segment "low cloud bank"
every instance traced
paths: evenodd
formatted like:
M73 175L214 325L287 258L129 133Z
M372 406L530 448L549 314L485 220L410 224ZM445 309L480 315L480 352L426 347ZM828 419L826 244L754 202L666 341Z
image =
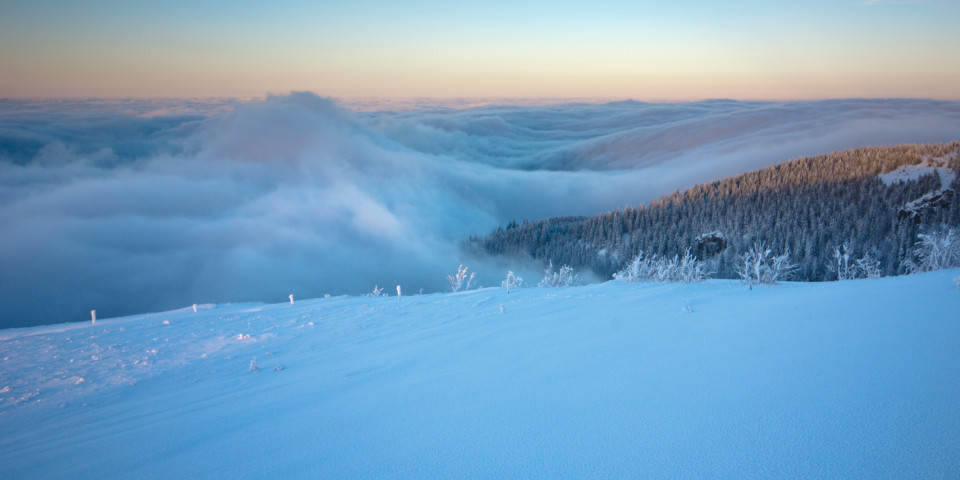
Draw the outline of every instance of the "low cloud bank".
M197 302L282 301L291 293L300 298L343 293L356 294L401 284L405 292L438 291L463 258L458 245L469 234L482 234L511 219L593 213L645 201L677 188L804 155L868 144L952 140L960 129L960 103L917 100L854 100L774 104L721 101L686 104L611 103L520 106L497 105L460 109L436 105L399 111L353 111L307 92L255 101L0 102L0 286L0 328L81 320L95 307L100 318L180 307ZM494 285L505 272L470 262L486 285Z

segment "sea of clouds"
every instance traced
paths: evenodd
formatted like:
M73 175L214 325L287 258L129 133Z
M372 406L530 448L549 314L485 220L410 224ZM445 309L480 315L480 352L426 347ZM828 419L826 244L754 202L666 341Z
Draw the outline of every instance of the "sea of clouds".
M673 190L802 156L864 145L948 141L960 136L960 103L928 100L840 100L778 103L717 100L692 103L505 103L418 101L351 104L303 92L257 100L0 101L0 328L84 320L96 308L99 318L183 307L195 303L241 301L283 302L291 292L296 298L365 293L378 285L392 292L401 284L405 293L442 291L460 262L479 272L482 285L497 285L510 264L471 258L459 248L466 236L484 234L512 219L595 213L644 202Z

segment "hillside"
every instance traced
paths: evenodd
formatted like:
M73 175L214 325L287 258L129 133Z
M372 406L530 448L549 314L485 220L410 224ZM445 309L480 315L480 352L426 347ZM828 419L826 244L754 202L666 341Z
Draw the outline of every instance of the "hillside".
M606 279L639 253L672 257L689 249L702 260L709 261L716 278L736 278L735 265L737 257L757 242L763 242L777 252L790 252L790 260L798 266L796 279L811 281L833 280L838 277L829 269L836 249L846 244L853 259L868 255L879 262L882 275L895 275L907 272L906 262L912 260L918 233L936 229L939 225L960 226L960 199L957 176L960 171L960 143L867 147L798 159L672 193L649 203L593 216L557 217L534 221L513 222L484 237L472 237L467 244L469 250L491 255L565 264L595 272Z
M695 285L606 283L570 288L493 289L397 298L337 297L277 304L207 305L158 314L0 331L0 478L903 478L955 478L960 475L960 410L960 348L960 294L953 280L960 270L879 279L824 283L792 283L748 289L733 281L714 280Z

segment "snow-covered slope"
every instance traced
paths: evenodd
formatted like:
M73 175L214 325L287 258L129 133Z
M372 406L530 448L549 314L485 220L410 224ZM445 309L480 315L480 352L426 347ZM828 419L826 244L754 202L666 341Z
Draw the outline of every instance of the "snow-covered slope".
M941 190L949 188L955 179L956 174L947 166L957 153L944 157L936 158L925 158L922 163L915 165L906 165L889 172L879 175L880 180L886 185L890 185L899 182L915 181L924 175L938 173L941 183Z
M607 283L571 288L478 291L397 298L340 297L271 305L223 305L85 323L0 331L0 478L890 478L958 478L960 470L960 296L952 270L902 277L830 283L792 283L748 289L735 282L711 281L701 285Z

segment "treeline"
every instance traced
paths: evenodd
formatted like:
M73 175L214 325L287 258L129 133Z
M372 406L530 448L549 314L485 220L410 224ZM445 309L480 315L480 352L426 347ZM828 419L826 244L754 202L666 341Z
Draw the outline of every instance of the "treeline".
M837 248L845 244L853 259L868 254L879 261L883 276L905 273L904 261L912 258L918 232L941 225L960 226L960 195L956 195L960 174L948 190L941 191L941 180L935 171L910 181L884 184L878 176L906 165L916 165L927 159L940 159L947 168L960 173L960 142L946 144L867 147L804 158L701 185L651 201L649 206L630 207L590 217L574 216L511 223L484 237L471 237L467 245L493 255L520 256L593 271L607 279L642 251L645 255L680 256L689 248L700 260L708 261L714 278L736 278L736 258L761 240L775 252L790 252L790 261L796 264L795 279L810 281L833 280L837 274L831 270Z

